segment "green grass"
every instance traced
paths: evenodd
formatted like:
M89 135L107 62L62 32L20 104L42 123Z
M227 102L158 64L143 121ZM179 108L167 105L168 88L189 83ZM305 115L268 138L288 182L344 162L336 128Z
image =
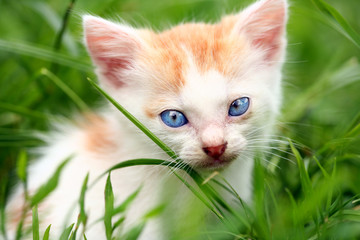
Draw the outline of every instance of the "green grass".
M360 6L357 0L292 0L288 30L289 43L287 63L284 68L284 97L282 114L277 129L282 141L272 145L274 149L264 156L258 156L254 173L254 206L250 208L244 205L220 174L203 184L207 176L201 176L189 167L183 168L194 181L195 186L178 176L215 216L213 222L198 224L202 231L197 235L192 235L192 239L360 239L360 66L359 62L360 52ZM72 14L65 16L71 1L50 0L46 1L13 0L0 0L0 216L0 233L5 231L5 220L4 207L14 182L21 181L26 190L27 180L26 167L29 163L28 153L33 148L43 144L34 133L48 131L49 123L60 116L70 116L75 111L86 111L103 98L87 79L95 79L88 56L81 42L81 27L79 14L89 11L104 17L118 17L141 26L151 25L156 29L162 29L185 20L196 20L215 21L224 13L242 8L252 1L225 0L221 1L212 0L194 1L129 0L115 1L78 0L74 2ZM107 206L102 220L106 226L108 239L114 238L115 230L120 228L125 216L124 211L136 198L139 189L134 189L134 193L119 206L115 206L112 201L111 183L108 178L104 200ZM47 239L52 230L50 225L45 233L39 232L37 206L56 186L65 160L49 181L32 196L25 195L33 212L32 233L35 239ZM86 178L79 196L80 211L78 221L63 231L62 239L77 239L87 234L77 230L87 224L87 215L84 209L86 191L91 185ZM120 236L124 239L136 239L148 219L163 211L160 206L145 214L139 225ZM243 211L236 211L214 190L214 186L219 184L235 196ZM165 164L161 159L138 159L121 163L108 171L104 176L119 168L145 164ZM184 239L188 235L180 228L172 230L178 239ZM173 157L177 157L165 146L161 147ZM162 145L160 140L148 133L156 143ZM19 240L24 230L19 226ZM196 214L197 209L184 210ZM263 164L264 157L271 163Z

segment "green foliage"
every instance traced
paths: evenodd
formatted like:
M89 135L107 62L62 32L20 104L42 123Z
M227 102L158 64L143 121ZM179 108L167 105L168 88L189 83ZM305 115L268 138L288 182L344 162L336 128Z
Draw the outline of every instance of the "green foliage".
M335 26L337 30L344 35L355 44L359 49L360 47L360 36L351 26L341 14L333 7L329 4L322 0L313 0L314 4L331 20L328 21L333 21Z
M123 232L121 227L126 217L126 210L138 196L141 188L137 189L119 205L114 204L110 178L110 172L126 167L142 165L162 165L178 177L198 198L200 203L214 213L214 220L198 223L200 231L191 232L187 237L180 226L168 226L177 229L175 239L220 239L302 239L360 239L360 216L359 212L360 194L360 98L360 53L359 0L293 0L291 4L288 29L289 47L288 59L284 69L284 105L278 128L279 137L274 140L268 153L257 157L254 174L254 206L248 206L242 201L232 187L218 173L202 176L187 165L156 159L137 159L123 162L110 169L103 176L108 175L105 191L106 210L103 218L98 220L104 222L108 239L136 239L146 224L147 220L163 213L163 205L159 205L144 215L134 227L127 232ZM50 123L59 115L70 116L74 108L87 112L100 98L93 86L171 157L176 161L180 161L174 152L147 129L92 81L85 80L94 77L92 68L84 47L80 42L81 30L79 17L69 11L79 12L90 11L95 14L107 17L119 14L122 19L160 29L184 20L217 20L224 11L229 12L245 6L252 1L225 0L221 1L146 0L66 1L55 0L39 1L0 1L0 135L0 233L5 236L5 202L16 177L22 182L26 191L27 174L26 169L32 158L28 150L44 143L35 136L38 131L46 132ZM40 238L38 223L43 217L37 213L37 206L56 188L61 172L69 160L65 160L58 168L52 177L32 196L24 196L33 214L32 234L35 240ZM76 223L64 229L61 239L86 239L87 219L85 196L92 183L86 175L79 196L79 217ZM231 194L238 208L228 203L216 189L218 187ZM20 221L16 240L27 234ZM43 239L49 239L51 230L50 225L44 232ZM83 227L81 235L76 232ZM195 214L198 209L189 209Z

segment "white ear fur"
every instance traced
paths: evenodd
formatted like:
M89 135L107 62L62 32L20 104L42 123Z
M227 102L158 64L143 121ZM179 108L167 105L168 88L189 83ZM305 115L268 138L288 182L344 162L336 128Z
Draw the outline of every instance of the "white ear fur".
M233 31L238 34L245 34L247 37L255 47L260 47L267 51L265 58L271 61L278 60L281 56L286 43L285 34L285 29L287 18L287 0L262 0L253 4L240 13L236 24Z
M92 59L97 68L97 72L101 81L106 81L106 84L116 88L122 87L125 83L124 78L128 71L134 68L135 64L135 57L141 47L140 40L135 29L125 25L118 24L96 17L89 15L85 15L83 18L83 22L85 42Z

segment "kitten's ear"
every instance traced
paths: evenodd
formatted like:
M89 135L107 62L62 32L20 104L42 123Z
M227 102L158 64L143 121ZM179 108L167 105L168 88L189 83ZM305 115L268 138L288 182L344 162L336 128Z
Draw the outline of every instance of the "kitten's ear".
M97 72L101 81L105 81L107 85L118 88L125 84L125 80L124 78L129 71L134 68L135 62L135 58L141 46L136 30L128 26L112 23L101 18L88 15L83 17L83 23L85 40L88 50L93 61L97 68Z
M286 44L285 33L285 29L287 18L287 4L286 0L261 0L250 6L240 13L239 18L233 30L238 33L242 34L246 34L246 36L254 46L259 47L267 51L265 56L266 60L273 61L279 60L279 57L282 56L282 51Z

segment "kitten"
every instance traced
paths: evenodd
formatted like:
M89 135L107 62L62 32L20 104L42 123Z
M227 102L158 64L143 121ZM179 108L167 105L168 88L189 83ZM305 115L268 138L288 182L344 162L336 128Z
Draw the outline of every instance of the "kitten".
M147 29L136 29L127 25L115 23L93 16L83 16L86 45L96 69L102 87L180 156L183 161L201 172L220 171L244 200L251 201L251 180L254 152L266 144L281 103L281 70L286 48L285 27L287 16L287 0L260 0L238 14L226 16L217 24L194 23L182 24L164 32L156 33ZM169 160L169 157L113 107L107 107L97 113L78 119L76 124L64 124L48 138L50 145L42 149L43 157L29 168L29 189L31 193L51 176L56 167L69 155L75 154L64 170L58 187L39 207L40 226L43 231L51 222L51 236L58 236L66 225L76 221L78 210L72 211L79 196L81 185L86 173L90 173L90 182L110 167L124 160L140 158L155 158ZM172 175L165 166L139 166L113 171L111 177L116 202L121 202L141 185L141 191L127 213L125 224L127 229L138 220L149 210L161 202L162 188L175 189L174 203L180 210L193 195ZM104 178L87 192L85 203L89 216L88 223L92 223L104 215ZM163 239L165 234L160 221L150 220L141 235L140 239ZM8 208L10 222L16 223L22 204L21 189L10 200ZM99 222L86 230L87 239L105 239L104 223Z

